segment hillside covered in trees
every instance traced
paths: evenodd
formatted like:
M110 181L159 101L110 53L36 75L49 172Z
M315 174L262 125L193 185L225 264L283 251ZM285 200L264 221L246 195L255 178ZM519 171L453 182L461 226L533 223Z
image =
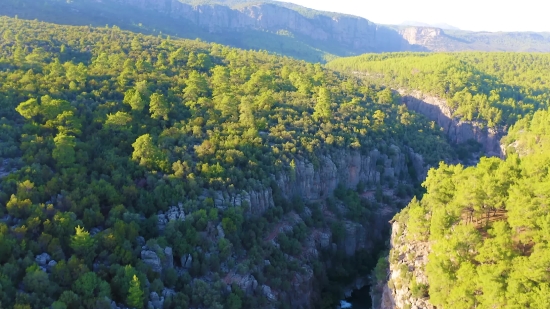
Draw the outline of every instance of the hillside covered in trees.
M547 108L550 101L550 90L547 82L550 77L550 56L546 54L526 53L491 53L466 52L462 53L437 53L433 54L421 53L368 54L356 57L337 59L327 64L328 68L351 72L372 81L376 81L391 87L418 90L445 99L452 111L454 116L463 120L481 122L489 127L504 126L511 126L523 116L532 114L537 110Z
M0 22L0 282L0 303L5 308L111 308L111 303L139 309L162 296L164 308L288 308L299 278L314 276L317 291L325 290L317 306L330 307L341 294L340 285L365 272L365 252L345 254L328 250L319 253L319 259L306 259L309 236L322 230L331 232L326 244L341 243L349 226L367 223L382 206L400 207L382 191L389 190L404 198L416 192L412 185L417 178L410 155L422 155L427 165L455 157L440 130L420 116L407 110L389 90L300 61L206 43L134 34L115 27L72 27L1 17ZM305 165L313 173L332 156L336 160L342 153L371 154L372 180L350 188L346 182L338 186L333 198L308 201L283 195L281 186L302 178ZM264 209L252 209L252 192L272 194ZM367 189L375 196L369 200L359 198ZM229 204L222 201L227 195L233 198Z
M362 17L315 10L282 1L260 0L82 0L2 0L0 4L0 14L9 16L68 25L93 26L115 25L125 30L156 35L160 33L174 37L203 40L245 49L263 50L312 62L325 62L338 57L345 57L369 53L415 51L471 51L550 52L550 33L518 32L476 32L456 30L452 31L429 27L405 27L376 24Z
M540 111L514 125L505 139L505 145L509 145L507 160L485 158L475 167L442 164L436 169L432 169L423 185L427 192L420 201L415 199L395 218L407 229L405 241L412 243L428 241L431 248L424 271L428 279L427 285L417 282L403 271L400 278L391 281L390 286L410 285L415 298L429 297L429 302L439 308L546 308L550 305L548 268L550 264L549 238L550 214L548 208L550 200L550 149L549 136L550 124L548 111ZM390 252L390 262L397 263L399 252Z

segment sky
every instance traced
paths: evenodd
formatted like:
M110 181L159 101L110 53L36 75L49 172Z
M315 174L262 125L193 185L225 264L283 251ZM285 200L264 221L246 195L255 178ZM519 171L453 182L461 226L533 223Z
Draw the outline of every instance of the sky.
M400 24L406 21L424 22L429 24L444 23L466 30L479 31L535 31L540 32L545 31L550 32L550 2L543 0L415 0L284 0L303 6L319 10L343 13L360 16L380 24Z

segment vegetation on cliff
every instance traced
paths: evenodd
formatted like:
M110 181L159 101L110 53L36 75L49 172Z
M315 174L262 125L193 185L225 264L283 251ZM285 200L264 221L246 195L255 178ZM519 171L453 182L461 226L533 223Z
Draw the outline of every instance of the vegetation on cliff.
M432 304L441 308L547 308L550 304L550 279L547 274L550 263L550 242L549 238L550 214L548 207L550 200L550 120L550 112L543 110L523 119L511 128L509 136L503 140L508 146L508 159L484 158L476 167L453 166L441 163L439 168L430 170L423 185L427 192L420 201L415 199L396 219L405 224L408 230L407 236L410 241L430 241L431 250L425 270L429 280L429 297Z
M360 191L378 186L375 201L360 200L357 191L341 187L331 202L308 205L308 216L302 200L285 200L273 180L280 172L292 176L297 162L311 162L318 167L320 156L344 150L367 154L375 149L391 157L399 149L412 148L430 164L453 156L441 133L432 123L400 106L390 90L372 86L306 62L193 41L182 41L125 32L116 27L71 27L2 17L0 21L0 172L0 301L3 307L26 308L110 308L110 299L129 307L144 307L152 291L165 296L164 308L266 308L271 291L288 307L285 297L294 292L296 279L306 275L298 262L303 258L306 238L315 229L331 229L335 243L344 233L343 219L365 222L379 203L389 203L380 186L392 187L404 195L413 193L404 181L411 178L406 171L396 179L381 178L379 183L361 184ZM354 277L361 268L362 257L349 258L337 253L327 253L338 267L332 273L320 262L311 262L319 289L331 280ZM272 189L275 204L258 217L247 201L230 208L219 207L216 192L234 194ZM159 228L159 217L176 204L178 218ZM285 219L294 213L302 217L301 221L277 237ZM246 288L231 283L228 273L244 277L255 274ZM386 167L383 160L375 163L382 176ZM169 257L176 257L177 271Z
M550 56L546 54L524 53L493 53L466 52L462 53L412 53L368 54L356 57L336 59L327 64L328 68L352 72L373 81L379 81L391 87L417 90L446 99L455 117L465 120L481 122L490 127L512 125L523 116L532 114L537 110L547 108L550 101L550 89L546 81L550 78Z
M312 62L325 62L338 56L357 55L374 49L363 49L355 52L351 51L352 47L300 34L286 27L279 29L264 29L237 25L233 28L218 24L224 17L229 18L228 22L247 16L239 10L255 5L264 5L265 15L271 9L283 8L295 11L297 16L303 16L306 21L315 23L314 16L331 18L341 15L312 10L296 5L277 1L231 0L188 0L179 2L188 5L214 5L210 8L205 8L204 15L201 19L205 24L197 24L193 22L194 14L191 7L187 15L182 15L181 8L173 7L165 1L153 1L143 4L125 0L110 0L99 2L92 0L5 0L0 3L0 12L4 15L26 19L36 19L41 21L80 26L89 25L100 27L107 25L116 25L122 29L152 35L162 34L180 38L203 40L245 49L263 50ZM219 11L213 16L207 14L211 10ZM386 29L399 37L396 31Z

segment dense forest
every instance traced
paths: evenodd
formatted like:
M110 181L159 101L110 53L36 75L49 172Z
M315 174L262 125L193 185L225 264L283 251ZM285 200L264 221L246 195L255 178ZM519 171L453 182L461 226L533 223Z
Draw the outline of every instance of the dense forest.
M442 164L436 169L431 169L423 186L428 190L421 200L415 200L395 219L407 225L407 242L430 241L431 250L425 270L428 276L429 286L411 282L411 288L416 291L416 296L429 295L430 302L440 308L458 309L477 308L548 308L550 304L550 289L548 271L550 264L550 215L548 207L550 200L550 111L543 110L525 118L514 125L503 142L507 147L507 159L485 158L475 167ZM390 253L390 260L398 259L394 253ZM404 284L393 282L389 284Z
M440 130L420 116L407 110L390 90L301 61L200 42L134 34L115 27L72 27L1 17L0 24L0 300L2 308L111 308L111 301L132 308L144 308L152 292L164 296L164 308L265 308L269 304L267 289L280 296L276 308L290 307L284 297L294 289L287 279L301 275L302 246L314 228L330 228L335 242L342 233L342 219L364 223L379 206L393 202L381 193L383 188L393 188L401 197L412 196L414 172L406 172L396 181L382 177L377 183L364 183L353 189L340 184L333 198L306 204L299 198L285 199L273 179L278 173L293 176L298 162L309 162L318 167L320 157L343 151L367 153L375 150L390 157L399 149L414 149L429 165L454 156ZM365 256L347 258L337 253L327 253L338 267L323 267L325 260L310 261L318 286L335 288L323 294L328 308L340 295L334 280L348 280L364 270ZM275 203L260 215L245 202L233 207L218 207L216 195L266 189L272 190ZM264 293L250 293L224 279L229 272L245 276L253 274ZM304 219L271 241L269 234L289 213ZM161 216L174 207L179 208L181 216L159 225ZM367 201L358 197L367 188L377 191L375 200ZM165 265L169 255L174 257L178 265ZM374 162L383 176L384 161ZM156 263L144 262L144 250Z
M110 0L99 3L93 0L2 0L0 4L0 11L3 15L68 25L74 25L78 26L89 25L100 27L107 25L116 25L122 29L145 34L154 35L162 34L180 38L194 39L199 38L203 40L245 49L263 50L312 62L325 62L338 56L360 54L351 52L344 46L327 42L321 42L304 36L300 36L288 30L267 31L266 29L241 29L237 30L227 29L212 31L206 27L191 22L184 18L174 18L163 12L158 12L153 9L144 9L132 2L116 1ZM221 15L227 14L227 10L234 9L241 9L246 6L261 4L270 4L296 11L307 18L312 18L319 15L333 17L334 14L316 11L292 4L277 1L233 0L229 1L205 0L187 0L179 2L192 5L217 5ZM363 49L360 53L368 51Z
M536 110L548 108L550 100L550 89L547 82L550 77L550 55L530 53L494 53L465 52L461 53L438 53L434 54L420 53L368 54L356 57L337 59L327 64L329 68L352 72L369 80L385 84L392 87L410 90L418 90L446 99L448 106L452 109L454 116L464 120L477 121L491 127L512 125L524 115L532 115Z

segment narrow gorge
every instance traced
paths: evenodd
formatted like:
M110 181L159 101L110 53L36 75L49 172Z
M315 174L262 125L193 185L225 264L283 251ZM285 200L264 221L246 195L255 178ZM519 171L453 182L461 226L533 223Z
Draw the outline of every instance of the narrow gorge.
M470 141L474 141L482 145L482 154L490 157L494 156L499 157L503 157L500 141L505 134L505 128L501 127L493 128L489 128L485 125L479 122L462 120L453 116L453 112L445 100L416 90L411 91L401 88L396 91L402 96L402 103L412 110L423 115L430 120L433 121L444 130L449 139L450 143L457 145L466 143Z
M315 277L312 262L316 260L322 261L324 272L339 266L331 261L335 255L345 259L360 259L368 270L347 279L349 283L338 282L345 297L350 297L354 290L358 290L370 284L369 273L374 266L381 251L385 248L390 232L388 222L410 199L404 195L397 196L397 185L417 183L420 179L412 178L410 171L414 170L413 175L424 175L426 167L421 156L409 148L401 149L396 146L391 146L387 155L375 149L365 154L358 151L342 150L320 157L316 163L305 160L296 160L295 167L291 173L283 173L273 176L272 186L252 191L232 194L224 191L205 192L203 199L212 198L216 207L221 210L233 207L246 206L249 216L260 216L276 204L274 199L282 198L290 202L298 196L305 204L303 212L292 211L285 216L265 240L279 247L278 237L311 218L315 210L310 208L315 204L319 205L322 214L335 224L342 225L341 235L334 235L334 230L329 227L312 229L306 239L302 252L297 259L287 254L286 258L298 263L304 274L291 279L293 293L282 293L274 287L263 285L258 289L258 282L252 273L238 274L239 265L229 272L225 280L227 284L235 284L252 296L258 290L274 303L280 300L294 308L316 308L322 297L322 287ZM331 206L327 199L332 197L339 186L356 191L358 187L362 197L376 205L372 209L372 214L367 220L359 221L351 216L346 206L339 201ZM186 215L182 208L175 206L165 213L159 214L159 226L164 227L169 222L175 220L185 220ZM225 238L222 227L218 226L214 234L218 239ZM160 268L160 259L154 258L154 267ZM186 261L180 264L185 268ZM187 260L186 256L181 258Z
M408 236L405 214L399 213L390 221L391 225L390 250L387 259L387 276L381 280L374 280L370 290L373 309L434 309L437 308L430 303L427 289L429 285L425 269L430 251L431 245L429 241L415 240ZM402 102L407 108L423 115L438 125L446 134L451 144L458 145L472 141L479 143L482 147L481 152L483 156L505 158L504 147L500 143L506 132L505 128L488 128L480 123L471 121L464 121L453 117L453 112L444 99L425 94L419 91L411 91L400 88L396 91L401 95ZM477 158L472 160L472 158L462 164L471 165L476 164L480 154L476 154ZM427 174L424 170L423 177Z

